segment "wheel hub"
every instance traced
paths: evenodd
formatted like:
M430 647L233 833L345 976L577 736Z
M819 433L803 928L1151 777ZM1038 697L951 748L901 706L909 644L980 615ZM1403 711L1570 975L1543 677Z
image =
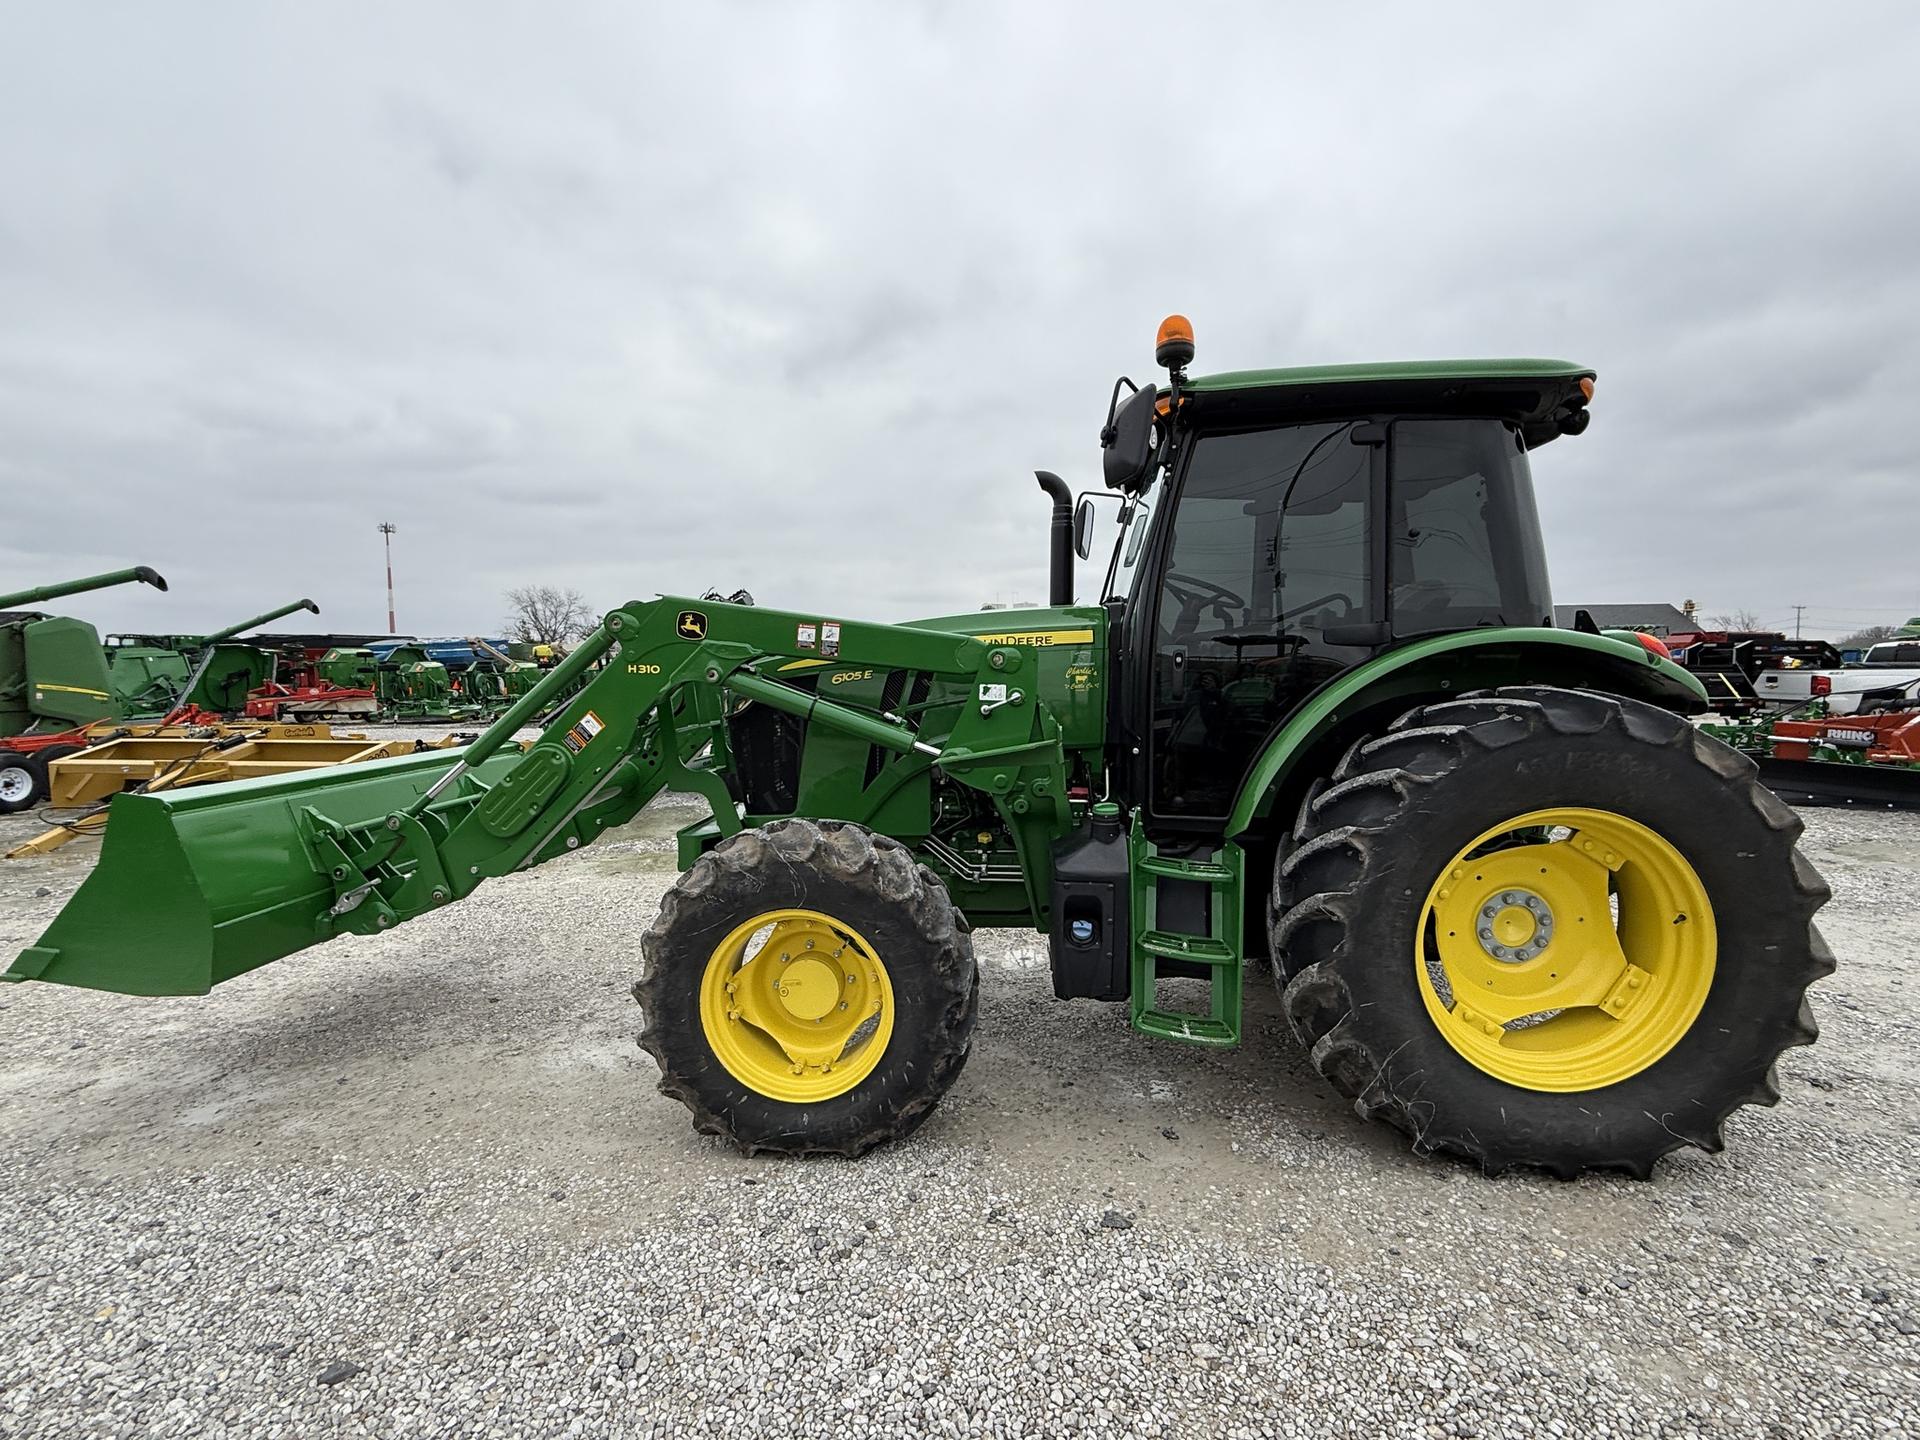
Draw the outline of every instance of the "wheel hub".
M1484 832L1454 855L1429 891L1415 946L1416 971L1429 1016L1452 1047L1484 1072L1522 1088L1564 1092L1599 1089L1635 1075L1667 1054L1698 1016L1712 986L1717 946L1712 903L1692 866L1671 842L1646 825L1616 811L1565 807L1527 812Z
M13 765L0 769L0 798L10 802L17 802L30 793L32 785L31 776L23 766Z
M827 1015L839 1003L842 988L838 971L821 960L808 956L784 966L775 988L783 1008L796 1019L816 1021Z
M1492 892L1479 907L1479 921L1476 932L1481 949L1492 959L1511 964L1532 960L1544 952L1551 940L1554 927L1554 912L1546 900L1532 890L1515 888Z
M713 950L701 983L700 1013L704 1037L722 1066L736 1079L765 1097L801 1104L816 1103L846 1092L871 1074L886 1049L893 1023L893 991L885 966L872 946L852 928L823 912L793 909L765 912L743 921Z

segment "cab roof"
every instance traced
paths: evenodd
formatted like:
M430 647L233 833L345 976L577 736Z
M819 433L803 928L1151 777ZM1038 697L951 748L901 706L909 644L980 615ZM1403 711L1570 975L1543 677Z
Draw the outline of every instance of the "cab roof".
M1485 414L1519 423L1530 448L1543 444L1561 433L1560 416L1586 404L1580 381L1594 378L1594 370L1568 361L1543 358L1495 358L1365 363L1234 371L1191 377L1182 384L1185 423L1256 422L1360 413Z

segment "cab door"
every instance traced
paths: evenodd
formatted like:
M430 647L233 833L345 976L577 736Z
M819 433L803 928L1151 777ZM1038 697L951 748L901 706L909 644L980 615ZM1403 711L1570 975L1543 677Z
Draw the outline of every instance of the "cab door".
M1157 534L1153 587L1145 594L1132 652L1146 662L1145 725L1140 725L1145 775L1136 774L1136 794L1146 795L1150 817L1200 831L1225 818L1252 759L1282 719L1323 682L1371 654L1367 627L1383 619L1376 581L1382 567L1373 519L1384 480L1380 426L1360 419L1201 435L1189 441L1170 515Z

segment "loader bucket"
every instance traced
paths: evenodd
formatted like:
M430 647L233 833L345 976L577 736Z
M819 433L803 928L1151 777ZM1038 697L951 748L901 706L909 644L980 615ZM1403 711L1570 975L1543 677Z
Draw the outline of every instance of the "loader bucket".
M375 821L414 802L466 752L450 749L335 768L216 784L160 794L123 794L113 798L98 865L35 945L21 952L0 980L33 979L139 995L191 995L328 938L333 885L307 848L301 816L310 809L345 826ZM474 771L482 781L498 778L520 758L512 748ZM463 777L437 803L457 803L473 782Z

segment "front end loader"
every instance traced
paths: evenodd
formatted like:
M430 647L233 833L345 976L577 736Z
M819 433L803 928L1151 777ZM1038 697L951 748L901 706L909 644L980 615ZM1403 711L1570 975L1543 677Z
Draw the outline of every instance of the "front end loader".
M1805 990L1833 964L1811 921L1828 892L1797 852L1798 819L1757 783L1751 763L1694 728L1699 683L1631 637L1554 629L1529 468L1534 451L1587 428L1593 372L1556 360L1471 361L1186 375L1192 330L1174 316L1158 337L1164 385L1117 384L1102 436L1104 478L1119 506L1112 553L1093 603L1075 603L1074 556L1091 557L1098 506L1041 472L1053 509L1049 606L888 624L671 596L621 605L467 748L315 774L115 798L97 871L6 975L141 994L192 994L340 934L376 934L461 899L487 880L588 846L668 787L704 798L707 812L678 836L682 870L641 943L642 1042L699 1127L749 1151L855 1154L913 1131L935 1107L967 1058L978 1002L970 929L1011 925L1048 934L1056 995L1122 1003L1137 1030L1201 1047L1239 1044L1246 966L1268 968L1316 1068L1366 1115L1485 1168L1644 1174L1677 1145L1715 1149L1735 1107L1777 1099L1771 1067L1783 1048L1815 1038ZM514 733L551 712L541 737L522 749Z

